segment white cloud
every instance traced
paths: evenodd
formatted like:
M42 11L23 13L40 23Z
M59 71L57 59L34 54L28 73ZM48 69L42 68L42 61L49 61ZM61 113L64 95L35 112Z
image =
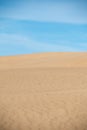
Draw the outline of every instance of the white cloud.
M54 51L79 51L75 48L71 47L68 45L67 46L65 45L66 46L59 44L61 43L55 44L45 43L41 43L32 39L32 38L27 37L18 35L16 34L17 35L13 34L0 34L0 45L8 45L8 49L10 46L10 45L15 44L19 47L21 48L21 46L23 46L30 50L32 50L32 52L47 52L51 51L49 52Z
M23 43L27 41L26 38L16 34L12 34L2 33L0 35L0 44L25 44Z
M9 8L5 9L2 10L2 14L0 14L1 17L5 17L18 19L25 20L23 19L28 20L42 21L51 22L60 22L77 23L87 23L87 17L85 12L81 5L82 4L77 4L77 5L74 3L64 3L58 2L60 3L56 2L52 3L53 2L36 2L38 3L32 2L31 3L27 2L28 3L24 2L26 3L21 3L20 5L13 7L13 6Z

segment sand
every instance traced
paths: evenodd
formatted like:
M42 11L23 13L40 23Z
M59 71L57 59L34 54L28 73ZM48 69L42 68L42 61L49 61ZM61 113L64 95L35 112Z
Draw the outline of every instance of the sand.
M0 130L87 130L87 53L44 53L40 54L36 54L24 55L14 56L0 57Z

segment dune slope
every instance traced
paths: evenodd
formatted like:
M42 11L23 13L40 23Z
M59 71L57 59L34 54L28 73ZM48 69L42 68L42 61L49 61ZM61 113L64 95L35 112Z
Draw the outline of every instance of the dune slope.
M37 54L17 56L4 57L0 57L0 130L87 130L87 53L46 53L42 54Z

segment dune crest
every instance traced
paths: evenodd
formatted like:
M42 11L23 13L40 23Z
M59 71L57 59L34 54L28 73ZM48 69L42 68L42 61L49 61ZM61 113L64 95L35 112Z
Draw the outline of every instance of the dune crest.
M87 53L82 53L76 52L78 53L68 52L64 53L60 52L61 53L46 53L36 54L24 55L14 56L0 57L0 69L7 68L11 68L9 69L14 68L36 68L40 67L38 68L47 67L87 67Z

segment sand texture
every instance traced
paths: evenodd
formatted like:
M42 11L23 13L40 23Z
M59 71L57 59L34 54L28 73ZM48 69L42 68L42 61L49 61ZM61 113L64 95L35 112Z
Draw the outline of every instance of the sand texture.
M15 56L0 57L0 130L87 130L87 53L43 53L41 54L35 54Z

